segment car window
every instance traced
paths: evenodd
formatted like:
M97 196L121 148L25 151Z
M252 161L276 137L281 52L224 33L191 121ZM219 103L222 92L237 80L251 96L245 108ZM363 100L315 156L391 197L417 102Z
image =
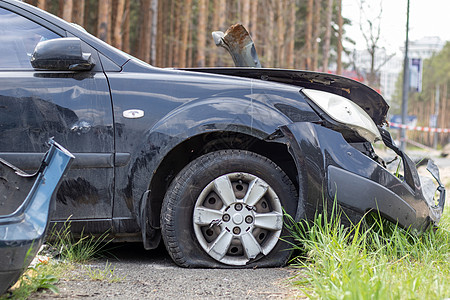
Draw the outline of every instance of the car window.
M0 69L28 69L32 68L30 61L31 54L39 41L59 38L60 36L46 28L26 18L8 10L0 8Z

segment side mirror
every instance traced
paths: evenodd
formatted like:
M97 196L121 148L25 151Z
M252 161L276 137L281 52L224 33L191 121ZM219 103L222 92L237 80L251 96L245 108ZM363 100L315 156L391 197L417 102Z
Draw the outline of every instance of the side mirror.
M36 46L30 60L32 66L36 69L54 70L63 71L84 71L91 70L95 64L92 59L90 53L83 53L81 47L81 42L79 38L61 38L43 41L39 42Z

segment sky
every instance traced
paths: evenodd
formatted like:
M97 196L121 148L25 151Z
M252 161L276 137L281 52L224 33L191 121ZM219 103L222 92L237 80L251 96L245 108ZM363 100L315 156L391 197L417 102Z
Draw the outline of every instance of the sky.
M438 36L443 40L450 41L450 0L410 0L410 12L409 39L413 41L426 36ZM406 32L406 22L407 0L364 0L372 5L372 9L368 12L373 14L379 12L379 3L381 3L382 10L381 21L381 35L380 46L384 46L390 54L394 52L400 53L400 47L404 47ZM355 47L350 45L350 49L365 49L365 42L360 29L360 11L359 4L361 0L342 0L342 13L344 17L352 20L352 26L344 26L347 36L356 41Z

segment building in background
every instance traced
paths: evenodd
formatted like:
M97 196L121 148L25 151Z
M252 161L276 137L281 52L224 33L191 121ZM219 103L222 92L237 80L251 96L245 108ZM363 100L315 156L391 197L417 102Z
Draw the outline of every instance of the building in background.
M445 41L441 40L438 36L429 36L428 37L424 37L418 40L410 41L408 50L410 58L417 58L426 59L430 57L435 53L441 51L445 44ZM402 53L404 52L404 48L402 48Z
M376 72L376 84L372 87L381 93L388 103L391 104L396 88L396 83L403 68L404 47L401 48L401 53L390 54L383 48L376 50L374 69ZM429 58L435 53L439 52L444 46L446 42L435 36L431 36L429 37L424 37L418 40L410 41L409 48L408 50L410 59L421 59L423 60ZM358 74L358 78L361 78L364 83L369 84L367 79L368 75L371 71L371 56L367 50L356 50L348 59L350 64L349 69Z
M383 48L377 50L374 59L373 75L375 80L371 83L368 79L371 72L372 57L367 50L356 50L349 59L351 62L349 68L356 72L365 84L369 85L373 88L380 92L389 104L395 91L395 87L396 81L402 69L403 60L400 56L389 53Z

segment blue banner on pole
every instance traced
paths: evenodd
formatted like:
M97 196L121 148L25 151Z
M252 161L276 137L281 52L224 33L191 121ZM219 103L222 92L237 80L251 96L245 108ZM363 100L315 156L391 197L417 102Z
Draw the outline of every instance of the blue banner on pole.
M418 58L411 58L410 61L409 72L410 70L410 91L413 92L421 92L422 90L422 71L423 63L422 59Z

